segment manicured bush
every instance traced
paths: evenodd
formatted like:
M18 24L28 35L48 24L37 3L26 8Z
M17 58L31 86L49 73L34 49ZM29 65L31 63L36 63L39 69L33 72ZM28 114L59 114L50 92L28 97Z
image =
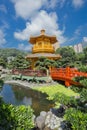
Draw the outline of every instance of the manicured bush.
M80 80L82 80L86 77L80 76L78 76L72 79L75 80L73 81L80 82Z
M16 130L32 130L30 129L34 126L33 125L32 119L33 113L32 109L28 106L19 106L21 107L18 106L14 108L13 106L12 112L13 111L16 122Z
M80 83L81 84L80 87L86 87L87 89L87 77L82 76L78 76L74 78L73 79L73 80Z
M75 97L72 96L72 97L67 96L61 93L56 93L54 96L53 100L56 102L58 102L64 105L67 105L68 107L72 106L76 106L77 105L77 101L76 101Z
M79 71L83 72L87 72L87 66L85 65L83 65L78 68L79 70Z
M80 94L80 100L85 103L86 101L87 103L87 89L83 89Z
M71 123L72 127L73 130L87 130L87 114L84 113L79 110L77 110L74 108L69 108L71 109L67 109L64 116L64 119L70 123Z
M80 80L80 82L83 86L83 87L87 88L87 77L82 80Z
M18 106L8 105L4 103L1 99L0 97L0 130L31 130L31 129L34 125L32 119L33 113L32 109L28 106Z

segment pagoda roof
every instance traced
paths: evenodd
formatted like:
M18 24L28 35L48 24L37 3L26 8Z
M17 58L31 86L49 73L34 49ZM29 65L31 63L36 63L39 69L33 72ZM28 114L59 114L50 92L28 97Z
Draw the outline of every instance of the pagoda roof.
M53 44L55 43L59 40L57 40L55 35L50 36L45 34L45 30L41 30L41 34L37 36L31 36L29 42L33 44L37 42L35 41L39 38L43 38L41 39L48 38L51 42Z
M46 53L36 53L34 54L30 54L26 56L26 59L32 59L42 57L52 58L56 59L60 59L62 57L58 54Z

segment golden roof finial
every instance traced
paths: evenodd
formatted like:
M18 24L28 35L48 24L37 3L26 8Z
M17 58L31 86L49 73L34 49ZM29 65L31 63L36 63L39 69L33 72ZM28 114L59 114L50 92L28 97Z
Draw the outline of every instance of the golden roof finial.
M43 28L41 31L41 35L45 35L45 30Z

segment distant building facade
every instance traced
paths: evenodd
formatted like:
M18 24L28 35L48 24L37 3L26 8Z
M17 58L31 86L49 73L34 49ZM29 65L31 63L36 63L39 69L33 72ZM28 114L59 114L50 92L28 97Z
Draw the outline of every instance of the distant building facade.
M81 53L83 50L83 48L82 43L78 43L80 44L75 44L73 47L75 52L77 53Z

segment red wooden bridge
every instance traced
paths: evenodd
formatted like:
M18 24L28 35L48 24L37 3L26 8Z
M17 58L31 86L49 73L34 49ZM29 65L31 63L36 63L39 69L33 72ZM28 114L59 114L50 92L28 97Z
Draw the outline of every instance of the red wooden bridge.
M50 74L53 80L58 80L62 81L60 80L64 81L66 86L68 87L73 84L74 85L80 85L80 83L73 81L73 78L78 76L82 76L87 77L87 73L81 72L76 69L77 68L72 68L68 67L66 68L57 68L51 69Z

